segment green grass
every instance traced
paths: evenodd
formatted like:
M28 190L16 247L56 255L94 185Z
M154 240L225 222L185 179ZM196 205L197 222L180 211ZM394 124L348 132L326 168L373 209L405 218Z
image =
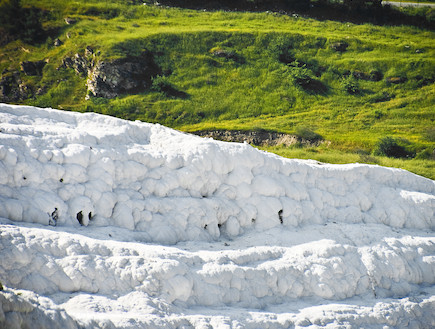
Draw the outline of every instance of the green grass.
M376 161L377 164L404 168L435 180L434 138L430 128L435 126L435 48L433 32L408 26L382 26L325 21L268 13L204 11L137 5L126 5L124 1L94 1L25 0L24 5L33 5L46 10L43 26L53 32L50 40L43 44L31 45L15 40L0 49L0 70L18 70L20 61L49 59L42 78L21 76L24 80L36 89L47 85L46 93L24 102L31 105L81 111L92 111L128 119L156 122L185 131L212 129L263 129L294 134L300 126L310 127L329 142L330 146L306 149L276 147L267 150L289 157L311 158L332 163ZM84 52L85 46L91 46L98 54L94 60L111 60L128 55L138 55L145 49L151 51L165 75L162 79L187 97L172 96L154 89L135 95L124 95L115 99L92 98L86 101L86 78L75 75L71 69L59 68L64 57ZM405 160L376 157L371 155L377 142L384 136L406 139L417 155L417 159ZM383 77L378 81L349 78L352 74L364 73L368 75L376 70ZM347 51L340 53L330 47L335 42L348 42ZM235 54L232 58L215 57L212 52L219 49ZM385 81L389 77L405 77L407 82L395 84ZM63 17L77 18L77 24L65 25ZM58 36L65 44L54 48L51 41ZM296 77L308 77L311 82L308 86L300 83ZM299 67L286 65L293 60L298 61Z
M418 174L425 177L435 180L435 174L433 161L415 158L413 159L399 159L380 156L375 156L367 153L361 150L351 153L324 146L316 147L298 148L300 147L290 147L276 146L274 147L260 147L262 150L278 154L278 155L289 158L302 159L310 159L325 163L341 164L356 163L363 163L404 169Z

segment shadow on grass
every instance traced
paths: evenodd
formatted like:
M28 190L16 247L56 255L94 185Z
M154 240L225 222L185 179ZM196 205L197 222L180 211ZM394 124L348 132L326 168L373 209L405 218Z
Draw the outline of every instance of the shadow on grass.
M371 23L377 25L409 25L433 30L435 27L435 16L430 8L421 8L420 10L407 12L389 5L381 5L374 2L366 1L353 4L331 3L325 0L310 1L308 0L274 0L270 1L258 0L223 0L219 1L187 0L161 0L160 2L165 5L184 8L197 9L241 11L250 11L254 12L267 11L272 11L286 15L297 13L304 16L321 20L331 20L355 23L357 24L366 23Z
M328 92L328 87L320 81L315 79L310 79L308 83L302 84L300 85L307 93L312 94L326 95Z

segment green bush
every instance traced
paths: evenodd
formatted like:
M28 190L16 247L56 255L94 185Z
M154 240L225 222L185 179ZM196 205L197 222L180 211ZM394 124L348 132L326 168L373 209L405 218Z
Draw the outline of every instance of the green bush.
M291 80L296 84L302 87L307 87L313 80L313 75L312 73L308 68L306 64L302 64L297 61L295 61L287 65L287 70L290 75Z
M310 142L313 143L317 142L323 139L323 137L319 134L313 131L310 127L302 126L298 126L295 131L295 135L301 140L305 140Z
M292 53L293 43L292 38L287 35L279 35L272 40L267 48L270 55L277 58L279 62L286 64L291 63L295 61L295 59Z
M164 93L173 88L171 84L165 76L158 75L152 79L151 91L152 90L158 92L162 92Z
M284 74L289 78L292 83L300 87L310 94L325 94L328 89L322 82L314 78L314 74L310 68L308 68L307 64L303 64L297 61L295 61L286 65L286 68L284 70Z
M342 79L341 84L343 90L347 93L352 95L359 94L360 92L358 81L354 78L352 74L351 74L347 77Z
M380 155L389 157L400 158L411 158L415 157L415 153L408 149L410 142L404 139L398 139L388 136L380 139L377 144L374 153L376 155Z

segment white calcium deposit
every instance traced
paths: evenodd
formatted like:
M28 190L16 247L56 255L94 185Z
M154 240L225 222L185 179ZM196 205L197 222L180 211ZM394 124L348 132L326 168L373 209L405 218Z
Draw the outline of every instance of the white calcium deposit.
M432 328L435 323L435 182L402 170L361 164L337 165L282 158L256 149L247 144L225 143L186 134L159 125L127 121L92 113L75 113L48 109L0 104L0 280L5 288L0 293L0 328L300 328L382 328L387 327Z

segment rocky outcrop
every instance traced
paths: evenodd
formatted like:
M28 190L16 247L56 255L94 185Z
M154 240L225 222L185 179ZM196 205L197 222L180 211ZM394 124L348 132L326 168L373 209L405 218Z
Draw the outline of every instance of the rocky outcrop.
M31 85L27 83L21 79L21 75L23 73L28 76L42 76L42 71L44 67L47 63L47 61L42 60L38 61L25 61L20 64L21 69L21 73L18 71L3 71L0 81L0 102L15 102L24 100L34 96L34 91Z
M29 61L25 61L21 62L20 66L22 71L27 75L30 76L40 76L42 75L42 71L47 62L43 60L38 60L40 61L33 61L35 62Z
M345 52L349 46L348 43L344 42L336 42L332 44L331 45L330 47L334 50L338 52Z
M88 59L77 53L72 57L66 57L63 59L62 66L64 68L73 68L76 73L76 74L80 75L84 77L87 76L88 72L90 69L92 64L88 61Z
M152 78L159 73L159 69L154 62L150 53L146 52L139 56L135 57L131 56L115 60L111 62L102 61L97 63L89 70L87 83L88 93L96 97L113 98L123 94L129 94L142 92L150 87Z
M13 72L13 73L5 76L0 79L0 102L14 102L24 100L32 96L33 94L32 88L27 84L21 80L19 72Z
M73 57L65 57L61 67L66 68L72 68L77 74L87 78L88 97L90 96L108 98L114 98L122 94L132 94L142 92L150 88L153 77L160 74L160 70L154 62L152 55L148 52L144 52L139 56L130 56L110 61L96 61L95 59L99 52L95 54L93 48L87 46L83 55L76 53Z
M53 43L53 44L55 47L59 47L59 46L63 45L63 42L58 38L56 38Z
M272 146L281 145L288 146L296 144L299 144L307 146L317 146L326 141L311 141L303 139L297 136L288 134L264 131L265 130L253 131L227 130L210 130L205 131L197 131L192 133L202 137L210 137L216 140L241 143L245 142L253 145L264 146Z

